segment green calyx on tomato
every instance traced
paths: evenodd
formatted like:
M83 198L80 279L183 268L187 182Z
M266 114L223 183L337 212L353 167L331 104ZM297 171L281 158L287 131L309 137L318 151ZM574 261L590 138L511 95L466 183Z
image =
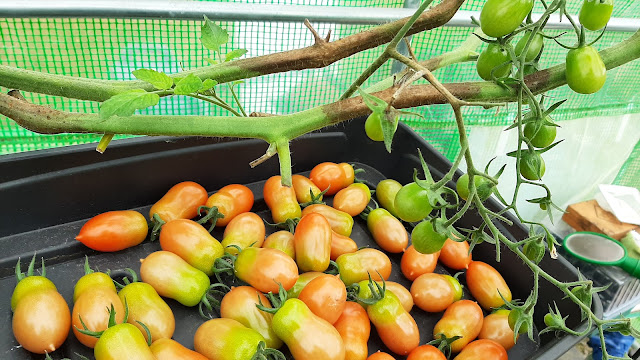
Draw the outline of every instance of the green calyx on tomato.
M487 0L481 11L480 18L481 29L486 35L497 38L508 34L517 29L533 8L534 0Z
M369 273L369 279L355 283L347 287L347 299L350 301L354 301L362 305L365 309L369 306L374 304L383 299L386 293L386 283L384 279L382 279L382 285L372 279L371 275Z
M197 208L198 214L204 213L205 215L197 221L197 223L203 225L210 221L211 224L208 229L208 232L210 232L216 227L217 220L222 219L226 216L219 212L218 208L215 206L210 207L203 205ZM155 215L154 218L155 221Z
M508 320L509 326L514 332L514 341L516 340L518 335L521 334L527 333L532 323L532 319L530 315L524 312L524 310L520 308L515 308L509 311Z
M494 191L494 184L489 180L479 175L474 175L474 183L476 188L476 192L481 201L488 199ZM464 200L468 200L469 194L469 176L467 172L460 177L456 183L456 190L459 196Z
M46 270L43 258L42 261L41 276L34 275L34 269L36 256L35 253L29 265L26 274L21 272L20 258L18 261L15 270L17 284L13 292L11 299L11 307L13 312L20 300L33 291L38 291L48 289L57 290L55 284L50 280L46 278Z
M540 33L536 33L530 43L525 56L525 62L529 62L535 59L539 55L542 50L544 44L543 37ZM531 36L532 32L526 32L524 36L517 42L514 50L516 55L516 56L520 57L522 54L529 39Z
M106 273L99 272L95 272L89 265L88 256L85 256L85 263L84 265L85 275L80 278L76 283L74 287L74 292L73 297L74 303L88 288L97 288L95 287L107 288L115 292L116 292L116 287L113 281L110 276Z
M478 74L483 80L490 81L507 77L511 72L511 65L509 53L499 44L495 43L491 43L479 56L477 60L476 67Z
M568 51L566 58L566 75L567 83L572 90L580 94L591 94L600 90L603 86L606 80L606 67L599 53L594 47L587 45L582 46Z
M610 19L613 8L613 0L584 0L584 1L579 13L579 18L580 24L584 26L587 30L596 31L605 27Z
M76 329L82 334L99 338L109 329L119 325L123 325L127 323L128 318L129 314L128 304L125 298L124 309L125 307L125 314L124 319L122 324L117 324L116 319L116 312L112 303L109 312L109 319L107 329L99 332L89 330L80 317L80 321L85 329ZM151 334L148 328L144 323L138 322L145 330L147 334L147 343L149 347L152 343Z

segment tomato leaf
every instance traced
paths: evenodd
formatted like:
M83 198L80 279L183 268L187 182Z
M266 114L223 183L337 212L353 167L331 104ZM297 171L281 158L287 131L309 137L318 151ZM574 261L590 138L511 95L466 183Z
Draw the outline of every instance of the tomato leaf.
M399 119L395 112L393 108L391 110L385 111L381 119L381 126L386 150L391 154L391 149L392 141L396 131L398 124Z
M134 89L111 97L100 105L100 118L106 119L112 116L130 116L137 110L144 109L158 104L159 100L158 94L146 92L145 90L139 89Z
M215 80L209 79L205 79L203 83L202 81L202 85L199 91L202 92L209 90L218 84L219 83Z
M189 74L188 76L184 78L177 82L174 91L175 95L187 95L195 92L201 89L203 85L202 80L197 76L193 74Z
M375 112L378 111L384 111L388 106L388 105L385 101L365 92L362 89L358 88L358 90L362 97L365 103L371 110Z
M165 90L169 89L174 85L173 80L169 76L162 72L157 71L152 69L138 69L131 72L138 79L149 83L157 89L161 90Z
M249 51L245 49L236 49L229 52L225 55L225 62L231 61L244 55Z
M213 65L215 65L219 64L219 61L211 58L205 57L207 58L204 58L206 61Z
M205 16L205 20L201 28L201 36L200 40L203 45L210 50L215 51L219 51L220 47L228 42L229 38L227 31L211 21Z

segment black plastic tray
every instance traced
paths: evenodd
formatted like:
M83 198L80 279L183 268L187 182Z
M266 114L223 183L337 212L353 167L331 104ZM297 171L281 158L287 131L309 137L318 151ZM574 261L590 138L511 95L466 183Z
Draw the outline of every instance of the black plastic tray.
M91 266L103 271L109 269L116 275L124 274L123 269L129 267L139 270L139 259L158 249L159 244L146 242L139 246L116 253L96 253L73 239L84 222L97 214L111 210L136 209L146 215L150 205L159 199L172 185L185 180L196 181L212 192L229 183L246 183L253 191L256 199L253 211L270 220L262 195L262 185L265 180L279 171L277 159L271 159L252 170L248 162L261 156L267 148L265 142L253 140L225 140L205 138L157 138L142 137L113 142L105 154L99 155L91 144L0 157L0 282L0 354L1 359L43 359L44 356L31 354L19 347L11 331L10 296L15 285L14 268L19 256L26 261L36 253L46 259L48 276L72 307L73 284L82 276L84 256L89 254ZM307 173L314 165L326 161L354 163L367 171L361 177L374 184L385 178L393 178L403 183L411 181L413 169L420 168L417 152L420 148L436 180L451 167L451 163L405 125L399 127L391 154L387 153L381 143L373 143L364 135L362 119L301 137L292 143L293 173ZM494 246L479 245L474 252L474 259L491 263L503 274L513 293L514 298L526 299L533 285L531 273L517 257L507 250L503 251L501 263L495 263ZM567 351L581 339L566 335L560 338L547 334L532 341L523 336L509 352L510 359L554 359ZM564 315L568 315L567 324L576 330L587 325L580 322L580 311L576 305L564 299L561 291L541 280L541 290L534 320L536 327L540 328L549 304L556 303ZM191 348L195 331L202 321L195 308L187 308L172 300L166 300L177 316L174 339ZM542 262L543 269L561 281L577 280L576 269L562 258L553 261L547 257ZM429 314L415 308L412 312L421 330L421 345L431 340L433 327L442 314ZM63 346L53 354L55 360L64 357L76 358L74 352L91 357L93 351L81 345L71 333ZM370 239L365 222L357 218L352 236L359 245L376 245ZM514 239L522 239L528 232L515 220L513 226L499 225L504 234ZM390 280L410 285L399 271L400 255L391 256L394 270ZM468 228L481 222L475 214L469 213L455 225ZM373 330L369 345L371 352L385 348ZM594 302L594 311L601 315L602 309L597 296ZM435 272L448 273L447 269L439 265ZM491 206L498 209L500 205L492 201ZM222 239L221 233L214 233L217 239Z

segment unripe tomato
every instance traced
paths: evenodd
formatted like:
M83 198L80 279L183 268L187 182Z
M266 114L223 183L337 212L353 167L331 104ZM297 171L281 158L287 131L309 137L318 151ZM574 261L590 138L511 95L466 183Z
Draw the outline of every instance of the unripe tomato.
M607 24L611 16L613 8L613 0L584 0L584 1L579 13L579 18L580 24L584 26L587 30L597 31L605 27Z
M392 266L389 257L384 253L376 249L368 248L364 248L353 253L343 254L336 259L342 281L348 286L354 283L369 279L369 273L372 279L377 281L382 279L387 280L391 273Z
M481 11L480 17L481 29L486 35L497 38L508 34L514 31L523 21L532 9L534 4L534 0L488 0L484 5Z
M384 250L391 253L401 253L406 249L409 240L407 232L403 224L386 210L382 208L378 208L371 211L367 217L367 226L377 244Z
M341 235L332 230L331 247L331 251L330 258L335 261L339 256L344 254L356 252L358 250L358 246L354 240L347 236Z
M254 196L251 190L246 186L239 184L231 184L223 187L215 193L210 196L206 201L206 207L217 207L219 213L223 214L225 217L217 219L216 226L225 226L237 216L242 213L249 212L253 206L254 202Z
M107 309L114 308L116 322L120 323L124 321L125 310L123 305L115 290L98 287L84 292L76 301L72 313L72 328L75 336L82 344L93 349L99 339L92 336L80 333L77 329L84 329L82 322L86 325L88 330L98 332L108 329L109 315Z
M104 252L110 252L119 251L139 244L146 239L148 231L147 221L143 215L136 211L128 210L123 211L114 211L103 213L92 218L84 224L76 238L76 239L91 249Z
M351 175L346 173L342 165L330 162L325 162L315 166L311 171L309 178L321 191L326 191L326 195L334 195L340 190L350 185L353 181L349 182L349 176Z
M397 211L395 209L395 198L398 191L403 187L398 181L391 179L386 179L381 181L380 181L376 187L375 194L379 204L384 208L388 210L394 216L398 217Z
M446 356L437 348L431 345L422 345L418 347L411 352L407 358L407 360L447 360Z
M264 338L256 331L246 327L234 319L216 318L203 323L196 331L194 338L194 347L197 352L204 355L211 360L241 360L252 359L256 353L260 342L264 342Z
M540 180L545 172L545 164L544 160L540 154L536 152L521 152L520 169L520 174L525 178L529 180Z
M196 352L185 347L176 341L171 339L164 338L153 342L150 348L156 360L173 360L177 359L184 360L208 360L206 357Z
M32 292L36 291L40 291L48 289L52 290L57 291L55 284L50 280L43 276L27 276L18 282L12 294L11 301L11 305L12 311L15 311L16 306L21 300Z
M300 274L297 280L294 285L291 289L287 290L287 298L297 298L306 285L311 281L316 278L325 274L321 272L307 272Z
M433 331L434 339L439 338L439 334L444 334L446 337L463 336L451 343L451 348L452 352L459 352L470 342L475 339L481 330L484 316L481 308L474 301L468 300L459 300L448 307L441 318L436 324Z
M226 251L236 256L238 252L237 248L229 245L234 245L244 249L251 246L256 247L261 247L265 239L265 227L264 222L260 216L251 212L246 212L236 216L228 224L225 229L223 236L222 245Z
M497 79L503 78L509 75L511 71L511 65L509 62L510 58L508 52L503 47L498 44L489 44L487 48L480 54L476 63L477 74L484 80L488 81L492 81L494 77Z
M312 201L312 192L314 196L319 196L317 200L322 201L323 196L319 195L321 191L310 179L302 175L292 175L292 185L296 194L297 201L302 204L307 203Z
M387 353L379 351L378 351L368 357L366 360L395 360L395 358Z
M160 233L160 245L163 250L176 254L190 265L203 272L209 276L213 275L212 268L216 260L224 255L224 249L220 242L213 237L203 226L189 219L177 219L164 224Z
M170 188L166 194L157 202L151 207L149 216L152 221L156 213L162 220L166 222L177 219L190 219L198 216L198 208L206 204L208 196L207 191L200 185L191 181L186 181L177 184Z
M267 347L277 349L281 347L283 343L276 335L271 326L273 314L259 310L256 305L261 304L267 307L271 307L269 300L261 293L252 287L246 286L240 286L234 288L223 297L220 307L220 316L238 321L243 325L256 331L264 337Z
M237 278L247 283L259 291L265 293L271 292L278 293L280 283L285 290L287 290L294 286L298 277L298 267L293 259L281 251L274 249L249 247L238 254L234 267L234 271Z
M408 289L402 285L398 283L390 281L385 282L387 292L388 291L393 292L401 303L404 309L408 312L412 310L414 303L412 295Z
M433 228L432 222L425 220L414 227L411 234L412 245L413 245L416 251L425 254L432 254L441 251L447 238L447 236L436 232Z
M337 321L345 307L347 294L345 285L339 278L333 275L325 274L314 279L307 284L300 293L298 298L304 302L314 314L332 324Z
M456 301L460 300L462 293L461 288L456 279L441 274L429 273L425 273L414 280L410 291L415 305L427 312L439 312L443 311ZM457 282L457 286L453 285Z
M354 302L348 301L345 305L343 312L334 324L334 326L341 336L345 346L345 359L356 360L366 360L368 355L368 342L370 335L370 322L366 310L360 305Z
M281 182L281 176L273 176L265 182L263 190L264 198L265 202L271 211L271 214L274 222L281 223L298 218L302 217L300 205L298 203L294 189L291 187L283 186Z
M88 290L92 290L98 288L104 288L112 291L117 293L117 291L112 278L105 273L99 272L90 272L81 277L76 283L74 287L74 291L73 300L74 302L84 293Z
M147 256L142 262L140 269L140 274L143 281L151 285L157 291L159 295L176 300L182 304L189 307L198 305L203 297L208 291L210 284L210 278L203 272L190 265L176 254L166 251L157 251Z
M536 133L536 126L534 122L529 122L524 126L523 133L524 131L524 136L530 140L533 146L537 148L544 148L552 144L556 137L557 131L556 126L546 125L542 125ZM547 120L550 121L552 120L547 116Z
M396 212L400 219L409 222L416 222L421 220L428 216L432 210L432 207L429 202L427 190L422 188L416 182L412 182L406 185L405 185L398 191L394 200L394 204Z
M482 176L476 175L474 178L474 183L476 187L476 192L481 201L483 201L489 198L493 192L494 188L490 181ZM457 180L456 185L456 190L458 194L462 199L466 201L469 195L469 177L468 173L465 173Z
M442 264L454 270L460 270L467 269L472 259L469 243L465 240L461 241L455 241L448 238L445 242L441 250L439 259Z
M596 92L602 88L606 80L606 67L598 51L593 46L583 46L576 49L569 50L566 57L566 75L567 83L572 90L580 94L591 94Z
M96 343L94 350L94 355L96 360L119 360L124 359L147 360L156 360L143 335L138 328L133 325L128 323L114 325L104 331Z
M528 62L533 61L540 53L544 44L544 37L539 33L537 33L531 41L529 48L525 56L525 61ZM528 41L531 36L531 32L527 31L523 37L518 41L515 47L515 55L519 57L522 53Z
M144 329L138 322L144 323L150 331L152 341L156 341L160 339L173 337L175 327L175 318L171 309L151 285L141 282L134 282L127 285L119 291L118 295L122 303L127 303L129 314L127 322L137 327L148 342L147 334Z
M310 213L318 213L323 215L329 223L332 230L341 235L350 236L352 231L354 221L352 216L344 212L327 205L321 204L315 204L307 207L303 210L301 215L304 216Z
M453 360L472 360L481 359L504 360L508 359L507 351L499 344L491 340L485 339L473 341L463 348L461 352Z
M482 328L478 336L478 339L487 339L492 340L498 343L507 351L515 345L514 338L514 332L510 327L508 318L511 311L502 309L486 316L484 319Z
M362 212L367 206L371 198L371 193L369 187L362 183L353 183L335 194L333 201L333 207L339 210L347 213L352 216L356 216Z
M380 142L384 140L384 138L381 121L383 121L381 118L380 113L372 112L367 118L365 122L365 132L368 138L374 141Z
M490 265L479 261L472 261L469 265L466 274L466 280L467 286L472 295L480 304L484 308L488 310L502 306L504 303L500 295L507 301L512 301L512 295L510 290L504 279L497 270Z
M47 288L42 289L33 289L19 299L16 305L12 320L13 333L17 341L24 349L34 353L41 354L53 352L63 344L69 334L71 321L71 316L68 305L62 296L55 289Z
M438 258L440 255L439 251L432 254L424 254L420 253L413 248L413 245L409 245L402 255L402 259L400 261L400 268L404 277L412 281L422 274L432 273L438 263Z
M295 254L294 235L290 232L285 230L281 230L276 232L269 235L263 243L262 248L270 248L279 250L283 252L295 260Z
M316 213L311 213L302 217L296 228L294 235L294 242L297 266L302 272L313 271L323 272L329 267L330 261L332 233L330 225L323 215Z

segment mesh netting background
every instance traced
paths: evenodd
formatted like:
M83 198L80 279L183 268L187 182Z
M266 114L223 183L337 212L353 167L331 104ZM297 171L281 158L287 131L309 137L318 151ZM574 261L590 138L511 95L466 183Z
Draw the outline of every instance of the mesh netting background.
M0 18L0 63L32 70L91 78L119 80L132 79L131 71L140 68L151 68L168 73L209 65L204 59L211 55L199 42L201 22L156 19L37 18ZM246 111L277 113L291 113L336 100L368 64L379 55L382 49L377 48L356 55L325 68L285 74L276 74L249 80L240 87L240 96ZM566 86L549 92L555 99L568 98L567 103L554 115L557 122L588 116L611 115L640 112L639 60L610 71L604 88L596 94L587 96L574 94ZM248 56L256 56L312 45L312 37L302 23L229 21L218 23L230 32L230 40L223 52L238 48L248 49ZM23 129L7 118L0 116L0 155L25 151L99 141L99 135L70 134L42 136ZM402 119L451 160L459 151L458 137L452 114L447 106L431 106L418 109L426 117ZM426 59L453 49L468 37L474 29L446 27L412 37L414 50L418 59ZM159 105L141 113L170 114L226 114L225 110L185 97L162 98ZM250 3L300 4L324 6L356 6L403 7L404 0L254 0ZM516 108L502 109L497 115L495 110L466 109L465 119L471 130L475 126L506 126L512 121ZM98 112L98 103L27 93L27 99L38 104L45 104L60 110L78 112ZM640 142L614 181L619 184L640 187ZM443 82L479 81L473 62L440 69L436 74ZM332 29L334 40L372 27L314 23L321 35ZM547 40L541 65L545 67L564 61L566 50ZM613 17L640 17L640 2L632 0L616 1ZM595 47L604 48L621 41L631 34L608 32ZM370 85L392 74L389 62L369 80ZM468 0L461 10L479 10L485 0ZM577 13L583 0L571 1L570 12ZM223 97L231 101L230 94L220 87ZM548 35L556 35L559 31L548 31Z

